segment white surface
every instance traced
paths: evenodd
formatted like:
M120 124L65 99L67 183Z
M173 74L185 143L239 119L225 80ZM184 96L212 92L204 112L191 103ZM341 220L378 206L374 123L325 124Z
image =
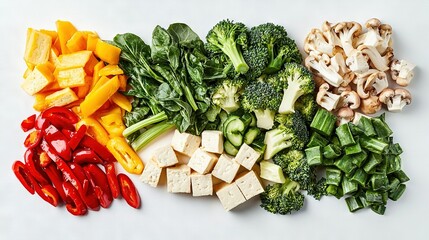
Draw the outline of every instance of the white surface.
M0 27L1 31L0 50L0 103L1 125L0 144L1 148L0 175L0 239L128 239L279 239L429 239L427 220L429 209L427 137L429 120L427 110L428 77L429 1L313 1L248 1L161 1L65 1L11 1L1 0L0 5ZM53 208L38 197L30 195L17 180L10 169L14 159L22 159L24 151L22 143L26 135L20 131L20 121L32 113L33 99L25 94L19 87L25 67L23 57L26 27L53 29L57 19L68 19L79 29L96 30L103 39L112 39L116 33L134 32L148 42L153 28L158 24L165 27L174 22L186 22L202 37L216 23L225 17L243 22L250 26L269 21L284 25L290 34L301 45L306 34L312 27L319 27L324 20L333 21L352 20L364 23L369 17L377 17L393 26L395 55L417 64L416 77L409 88L413 95L413 103L400 114L389 114L386 119L394 131L395 140L400 142L405 151L403 155L403 168L411 178L404 196L397 202L389 202L385 216L379 216L369 211L361 211L355 214L349 213L343 200L327 197L318 202L308 197L303 211L291 216L278 216L266 212L258 206L259 200L253 199L231 212L225 212L216 197L193 198L185 195L167 193L165 187L156 189L139 182L138 176L132 176L142 197L142 208L138 210L129 207L124 200L115 200L110 208L91 213L84 217L75 217L69 214L64 207ZM143 153L145 157L150 153L150 148Z

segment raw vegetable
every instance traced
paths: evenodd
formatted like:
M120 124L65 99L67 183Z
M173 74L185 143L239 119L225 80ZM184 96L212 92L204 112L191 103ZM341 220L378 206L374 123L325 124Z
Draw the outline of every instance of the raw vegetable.
M299 211L303 207L304 201L304 196L300 191L299 193L300 186L299 184L286 178L285 183L277 183L269 185L265 188L265 192L260 195L261 201L261 207L267 211L276 214L282 214L280 215L291 214L292 212Z

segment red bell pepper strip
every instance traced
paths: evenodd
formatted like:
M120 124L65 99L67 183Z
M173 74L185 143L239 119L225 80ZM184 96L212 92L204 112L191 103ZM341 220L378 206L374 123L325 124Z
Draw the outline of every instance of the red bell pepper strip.
M52 161L48 154L44 151L42 149L42 151L39 155L39 163L41 167L47 167Z
M42 185L50 184L48 178L43 170L38 163L36 165L35 158L35 153L34 149L27 149L27 150L24 155L25 162L29 173L33 176L36 182Z
M34 187L36 184L35 180L34 179L29 172L25 164L20 161L15 161L12 166L12 169L15 175L21 183L27 190L29 193L33 195L35 191Z
M130 178L126 175L121 173L117 175L122 196L131 207L136 208L136 209L140 207L140 197L138 192Z
M76 216L85 215L87 212L87 207L81 198L79 194L78 190L76 190L70 182L64 182L63 184L63 188L65 193L67 197L66 204L66 209L72 214Z
M64 129L62 128L73 130L75 130L74 125L76 123L79 121L79 118L75 113L68 109L63 107L52 107L42 112L42 117L46 119L53 125L59 129Z
M70 168L82 184L82 189L79 193L82 199L89 208L93 210L99 210L100 206L100 204L96 195L94 189L86 176L86 175L83 168L79 165L74 163L69 163Z
M93 150L89 149L77 149L73 152L72 159L73 157L73 162L80 165L88 163L101 164L104 162L102 160Z
M104 166L107 178L112 195L113 198L118 198L120 194L120 189L118 180L116 175L115 168L115 164L113 163L105 163Z
M24 132L26 132L34 128L35 126L36 118L36 114L34 114L30 116L25 119L21 122L21 127Z
M59 195L57 191L53 186L49 184L41 186L40 186L36 184L35 186L35 190L36 192L41 198L55 207L59 205L60 199Z
M56 165L52 164L50 164L44 169L46 174L47 174L53 186L54 186L62 200L65 201L66 201L66 195L62 186L63 181L61 172L57 169Z
M69 145L73 150L76 149L82 139L85 135L87 130L87 126L86 125L82 125L74 134L72 134L68 143Z
M55 126L51 125L49 125L44 131L44 137L45 139L52 148L62 159L67 160L65 161L71 160L72 154L71 149L68 144L68 140L64 135L63 133L58 130Z
M35 130L28 134L24 142L24 146L27 148L33 148L39 145L40 142L42 138L42 134L40 130Z
M96 165L94 164L89 164L85 166L84 167L85 173L88 178L90 181L94 189L99 201L101 206L104 208L108 208L113 200L111 192L109 186L106 174Z
M56 162L60 159L61 159L54 151L50 145L43 139L40 144L40 148L47 154L52 161Z
M49 122L45 119L47 118L42 117L42 114L39 114L36 119L35 126L36 129L39 130L43 131L48 125L49 127Z
M116 160L112 154L110 153L108 149L99 143L94 139L91 137L87 135L85 135L82 140L80 144L81 146L89 148L95 151L95 153L99 156L106 162L115 162Z
M56 162L57 167L61 172L65 181L69 181L77 190L79 192L83 192L83 188L81 183L69 166L64 160L60 159L59 158Z

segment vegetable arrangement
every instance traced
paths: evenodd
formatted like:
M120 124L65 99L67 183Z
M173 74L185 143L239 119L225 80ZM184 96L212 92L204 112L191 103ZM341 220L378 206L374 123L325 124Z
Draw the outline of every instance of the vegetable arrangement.
M165 170L168 193L191 193L196 197L216 194L226 210L231 210L252 197L260 195L261 207L272 213L287 214L300 210L304 205L305 197L304 192L318 200L325 195L344 197L351 213L364 207L384 215L387 199L398 200L405 190L405 182L409 180L401 168L401 146L393 142L392 131L385 122L384 115L372 118L356 111L371 114L383 101L390 111L398 111L411 101L408 91L399 87L395 90L388 88L386 71L390 70L391 76L402 87L412 79L414 66L404 61L392 61L391 27L374 19L367 21L365 32L358 23L323 24L322 30L313 29L305 41L305 50L309 55L304 61L297 46L283 26L267 23L249 28L242 23L225 20L218 22L206 35L205 42L185 23L173 23L167 28L155 26L150 45L133 33L117 34L111 42L100 40L96 34L77 30L68 22L57 21L57 32L29 29L25 57L28 67L22 87L30 94L36 96L35 110L48 112L59 107L68 114L76 114L76 120L67 124L51 119L47 121L64 135L63 142L69 149L56 149L56 144L39 144L40 138L49 139L49 134L42 135L32 132L26 140L26 146L30 149L44 145L54 149L54 153L38 153L37 172L31 170L34 164L14 163L14 173L31 194L35 191L45 199L57 191L68 208L97 208L85 202L92 188L94 197L103 208L109 205L108 189L114 198L121 194L131 206L138 208L140 201L137 191L129 178L125 174L114 175L114 163L116 159L127 172L141 175L140 180L156 188ZM63 166L75 169L83 168L84 174L76 170L76 179L66 179L51 188L39 175L50 161L53 169L62 171ZM158 137L176 128L171 145L158 148L144 166L137 153ZM91 179L105 174L96 164L104 165L107 184ZM63 197L59 192L65 192L81 198L80 202L72 204L68 196ZM22 123L23 129L31 129L34 119L30 118ZM90 138L100 151L82 145ZM369 102L376 98L377 105ZM40 191L53 193L42 195Z

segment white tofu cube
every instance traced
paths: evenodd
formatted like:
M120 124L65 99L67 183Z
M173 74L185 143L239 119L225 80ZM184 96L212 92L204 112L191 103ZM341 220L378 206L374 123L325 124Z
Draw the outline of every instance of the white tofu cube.
M249 172L237 178L235 182L242 193L246 199L247 200L259 194L265 191L254 171L249 171Z
M228 211L245 202L246 200L235 182L228 184L226 184L216 191L216 194L221 202L221 203L226 211Z
M260 153L257 152L252 148L245 143L243 143L235 157L235 161L242 165L244 167L249 170L251 170L253 166L259 158L260 157Z
M178 163L178 160L176 155L172 147L170 146L163 146L165 147L158 148L158 149L154 151L152 159L157 163L159 167L165 167L172 166Z
M221 131L210 130L206 130L201 133L202 140L202 149L208 152L216 153L218 154L222 154L224 150L224 146L223 148L224 142L223 134Z
M141 173L140 180L143 182L148 184L153 187L157 187L162 171L162 167L161 169L154 161L148 161L145 165L145 167L142 174Z
M240 167L240 164L239 164L231 157L225 154L222 154L219 158L212 172L212 175L219 179L220 179L228 183L231 183L234 179Z
M213 188L212 175L210 174L203 175L196 173L192 173L191 175L191 179L192 193L194 197L212 195L213 193Z
M166 173L167 171L167 191L173 193L190 193L191 191L191 180L190 182L191 169L186 165L178 165L180 166L171 167L167 168Z
M205 174L211 171L218 158L216 154L206 152L200 148L198 148L194 153L190 159L188 163L188 166L197 172L201 174Z
M171 145L175 151L177 151L184 154L188 156L192 156L194 152L198 149L201 143L201 137L193 135L186 133L181 133L177 130L175 130L171 143Z

